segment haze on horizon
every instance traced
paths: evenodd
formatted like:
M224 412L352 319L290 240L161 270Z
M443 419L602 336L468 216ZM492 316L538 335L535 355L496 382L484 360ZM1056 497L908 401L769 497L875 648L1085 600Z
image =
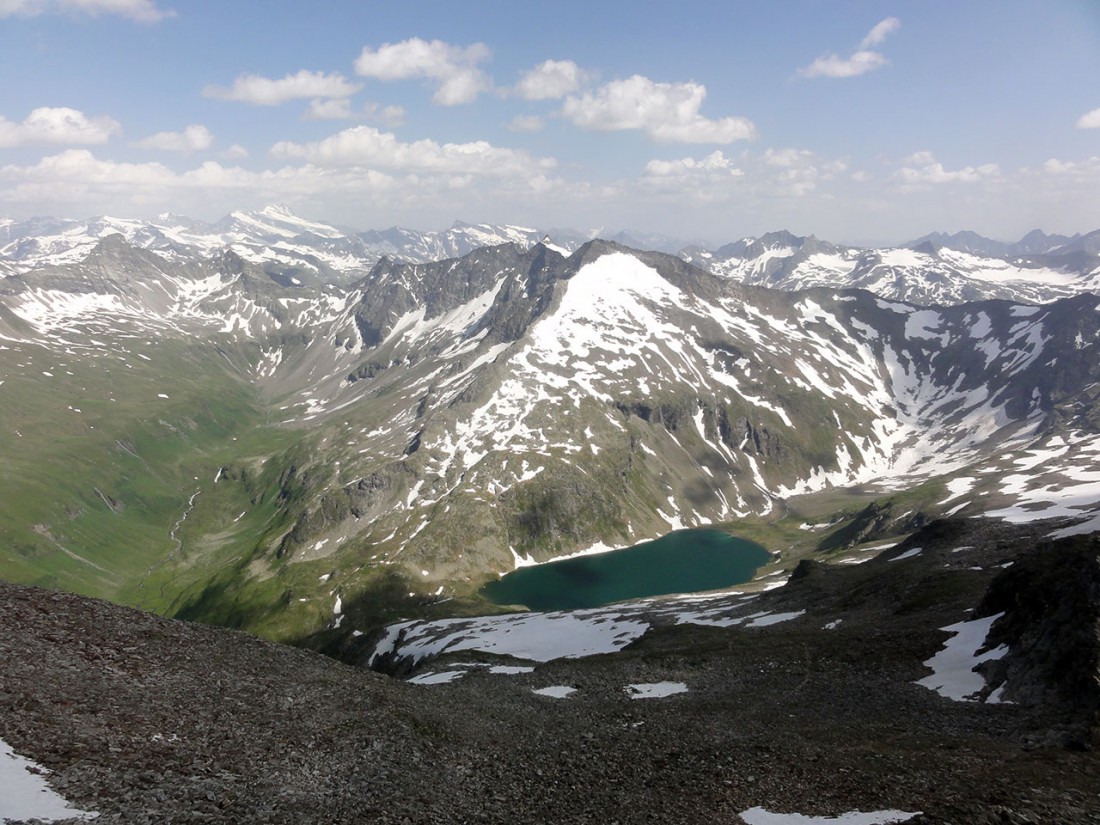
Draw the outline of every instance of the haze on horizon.
M0 216L19 219L37 215L151 217L166 210L209 220L278 201L307 218L362 229L401 225L432 230L458 219L548 227L627 229L723 242L780 228L842 242L901 242L930 232L969 229L999 240L1015 240L1032 228L1066 234L1095 230L1100 219L1100 8L1085 0L930 3L913 0L749 3L559 3L545 9L494 2L379 6L339 0L309 10L290 0L228 4L199 0L0 0L0 66L8 81L0 111Z

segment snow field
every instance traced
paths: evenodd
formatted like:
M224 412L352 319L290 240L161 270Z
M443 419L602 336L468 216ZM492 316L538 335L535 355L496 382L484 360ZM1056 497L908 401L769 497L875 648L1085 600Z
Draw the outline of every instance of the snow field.
M751 611L755 594L735 596L719 594L656 601L652 600L584 610L543 613L523 613L484 617L404 622L389 626L369 658L368 667L382 656L392 655L415 662L431 656L466 650L510 656L533 662L544 662L562 658L576 658L618 651L646 633L652 625L648 616L662 617L676 624L692 624L727 627L764 628L801 617L805 611L787 612Z
M97 817L99 813L85 812L73 807L62 797L51 789L44 778L49 772L35 763L15 753L7 743L0 739L0 818L0 822L34 819L44 822L74 818L87 821Z
M741 819L748 825L886 825L890 823L903 823L919 815L922 812L907 812L896 810L886 810L871 812L850 811L835 816L813 816L796 813L775 813L760 806L740 812Z
M980 652L985 645L987 634L994 623L1002 614L957 623L940 629L954 634L946 643L941 651L923 664L934 672L915 683L956 701L976 701L971 697L986 687L985 679L973 669L983 661L1002 658L1009 650L1003 645L991 650ZM987 699L987 703L997 703L999 694L995 693Z

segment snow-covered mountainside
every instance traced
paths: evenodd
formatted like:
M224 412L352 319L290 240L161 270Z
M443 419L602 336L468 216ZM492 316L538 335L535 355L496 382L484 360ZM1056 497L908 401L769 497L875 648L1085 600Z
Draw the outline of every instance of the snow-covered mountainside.
M885 298L927 305L946 305L986 299L999 299L1041 304L1084 292L1100 292L1100 261L1095 234L1070 238L1029 235L1016 245L999 244L968 232L953 236L929 236L906 248L866 249L838 246L810 237L798 237L786 232L774 232L758 238L747 238L712 251L696 248L685 249L680 257L713 273L743 283L788 290L818 287L867 289Z
M567 257L542 244L494 246L441 262L403 264L385 258L351 286L313 285L227 250L197 261L170 258L115 236L104 237L81 262L45 267L0 280L0 418L8 432L0 504L7 576L26 580L50 576L66 586L237 623L297 614L300 629L340 617L342 602L400 572L412 594L463 594L522 559L543 560L596 545L623 546L683 527L796 519L795 501L846 494L857 507L904 491L907 502L877 503L842 523L823 505L800 531L822 549L841 547L945 513L986 514L1012 520L1096 517L1099 494L1100 298L1086 294L1038 306L996 300L927 309L857 290L781 291L750 286L697 269L675 257L591 241Z

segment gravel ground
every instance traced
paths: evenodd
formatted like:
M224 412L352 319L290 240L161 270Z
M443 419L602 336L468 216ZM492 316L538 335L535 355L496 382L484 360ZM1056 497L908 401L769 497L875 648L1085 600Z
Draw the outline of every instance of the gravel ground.
M50 784L76 806L100 812L100 823L270 822L489 823L737 823L748 808L831 816L854 810L921 811L920 823L1100 823L1100 780L1091 697L1025 704L956 703L915 684L948 634L936 629L967 617L1004 565L1028 550L1030 535L1011 541L991 530L966 538L976 549L952 554L959 532L925 536L922 554L895 563L881 558L853 568L807 564L789 587L764 595L772 609L805 609L797 620L762 628L658 627L622 653L541 664L529 672L498 674L476 667L452 684L416 685L238 633L165 619L65 594L0 583L0 739L52 771ZM630 699L627 684L682 681L688 692L655 699ZM565 700L535 694L533 690L559 684L577 689ZM1072 551L1096 560L1097 541L1079 540ZM886 552L895 556L916 545L911 542ZM1033 667L1028 690L1038 696Z

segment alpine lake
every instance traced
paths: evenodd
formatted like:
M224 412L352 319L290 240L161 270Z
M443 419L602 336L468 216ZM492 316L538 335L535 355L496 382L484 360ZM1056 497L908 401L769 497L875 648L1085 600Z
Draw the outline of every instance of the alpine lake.
M749 582L758 568L768 562L770 555L762 546L715 529L698 528L675 531L658 539L621 549L581 556L520 568L484 585L481 592L490 602L502 605L523 605L535 612L589 608L626 600L665 595L711 591Z

